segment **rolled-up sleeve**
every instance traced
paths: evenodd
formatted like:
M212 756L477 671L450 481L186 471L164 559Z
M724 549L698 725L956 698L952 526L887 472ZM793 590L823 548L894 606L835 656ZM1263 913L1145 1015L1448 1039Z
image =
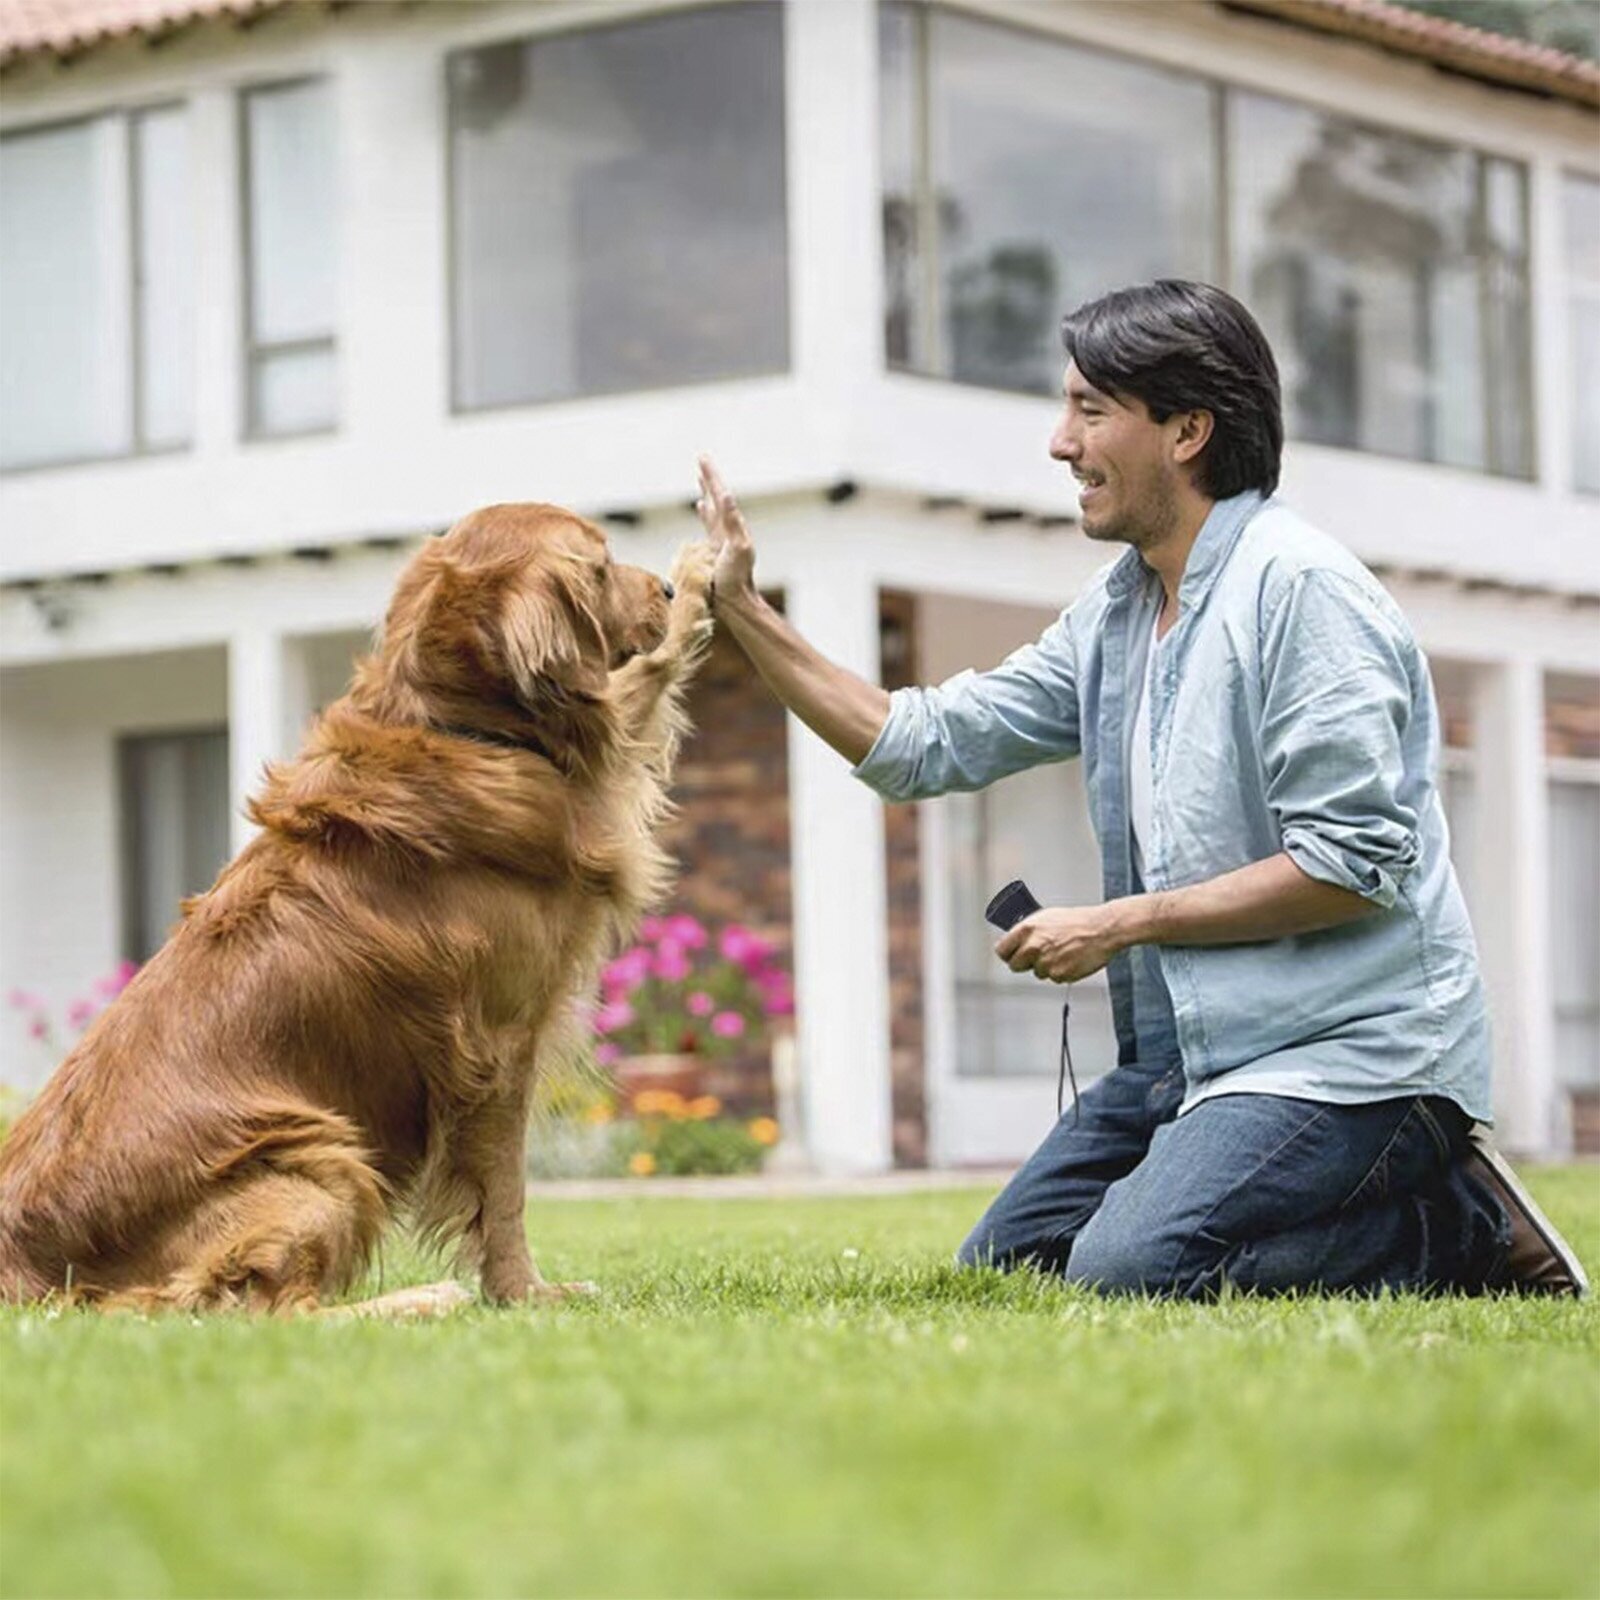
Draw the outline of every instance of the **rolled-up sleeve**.
M1034 643L1020 648L991 672L964 671L937 687L898 689L891 694L891 711L878 737L853 774L890 801L926 798L947 792L975 790L1022 769L1075 756L1080 748L1079 705L1070 621L1065 614Z
M1392 907L1401 884L1419 860L1418 815L1404 800L1406 735L1415 700L1409 664L1417 658L1403 625L1352 580L1334 572L1315 569L1296 574L1270 614L1262 639L1263 699L1262 747L1268 802L1279 824L1283 849L1309 876L1355 892L1382 908Z

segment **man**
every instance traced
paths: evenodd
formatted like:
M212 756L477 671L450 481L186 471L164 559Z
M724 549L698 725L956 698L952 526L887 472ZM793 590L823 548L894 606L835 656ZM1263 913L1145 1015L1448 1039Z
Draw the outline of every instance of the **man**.
M1275 501L1283 430L1276 364L1261 330L1239 302L1207 284L1165 281L1104 296L1065 319L1065 408L1049 449L1078 479L1083 533L1130 546L1041 637L990 672L888 694L821 657L758 596L748 528L707 460L698 510L718 550L713 607L776 694L890 801L979 788L1021 768L1081 754L1104 871L1104 904L1040 909L999 940L996 954L1013 969L1063 984L1108 967L1120 1054L1000 1194L959 1251L964 1264L1032 1264L1101 1290L1208 1296L1226 1283L1259 1291L1520 1288L1575 1294L1585 1287L1579 1262L1473 1128L1490 1118L1489 1028L1473 937L1450 859L1436 784L1437 720L1426 664L1399 609L1358 560Z

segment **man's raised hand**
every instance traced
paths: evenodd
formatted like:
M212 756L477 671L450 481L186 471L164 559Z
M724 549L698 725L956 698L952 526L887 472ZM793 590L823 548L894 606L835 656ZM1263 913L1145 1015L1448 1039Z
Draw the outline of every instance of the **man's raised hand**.
M733 496L721 479L709 457L701 456L698 461L700 492L695 508L716 552L713 574L713 606L718 607L752 597L755 591L753 576L755 552L745 520Z

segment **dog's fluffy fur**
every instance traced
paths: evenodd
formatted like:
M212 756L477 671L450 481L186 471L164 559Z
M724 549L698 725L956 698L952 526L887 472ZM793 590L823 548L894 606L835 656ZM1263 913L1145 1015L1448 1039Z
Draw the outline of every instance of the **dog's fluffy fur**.
M599 964L667 885L669 864L655 841L684 720L680 692L709 640L707 548L687 545L674 570L675 599L651 573L611 563L601 530L554 506L504 504L473 513L415 557L399 580L378 650L358 665L350 691L318 718L297 758L269 769L249 812L261 830L207 892L187 902L175 933L72 1052L0 1151L0 1297L19 1301L60 1293L108 1305L308 1309L356 1278L390 1216L403 1208L430 1237L456 1243L490 1300L514 1301L562 1291L539 1280L523 1235L523 1139L534 1072L569 1047L579 999L592 988Z

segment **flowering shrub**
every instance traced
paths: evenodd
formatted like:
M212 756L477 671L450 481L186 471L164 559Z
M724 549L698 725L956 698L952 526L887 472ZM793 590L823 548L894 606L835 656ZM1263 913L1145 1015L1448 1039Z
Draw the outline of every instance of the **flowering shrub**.
M608 1090L586 1090L543 1108L545 1114L535 1117L527 1153L527 1174L534 1179L549 1179L663 1175L715 1175L755 1171L761 1166L765 1151L778 1141L778 1124L764 1115L743 1121L726 1115L721 1101L714 1095L687 1096L668 1090L642 1090L632 1101L633 1117L620 1117L616 1097Z
M793 994L788 974L775 964L773 948L745 926L729 925L714 942L704 925L691 915L646 919L641 925L639 942L609 963L602 974L601 993L592 1019L596 1062L607 1067L625 1055L690 1054L711 1057L728 1054L763 1027L768 1019L793 1012Z
M73 1037L81 1036L95 1019L126 987L138 970L138 963L123 960L110 973L92 983L89 994L74 999L68 1003L64 1015L64 1033ZM62 1049L66 1041L48 1004L33 992L12 988L7 997L9 1007L24 1014L27 1035L53 1053Z
M758 1170L767 1148L777 1140L777 1124L764 1116L745 1122L722 1116L721 1102L711 1094L687 1099L671 1091L643 1092L635 1101L636 1120L618 1125L612 1152L630 1175L723 1175Z

